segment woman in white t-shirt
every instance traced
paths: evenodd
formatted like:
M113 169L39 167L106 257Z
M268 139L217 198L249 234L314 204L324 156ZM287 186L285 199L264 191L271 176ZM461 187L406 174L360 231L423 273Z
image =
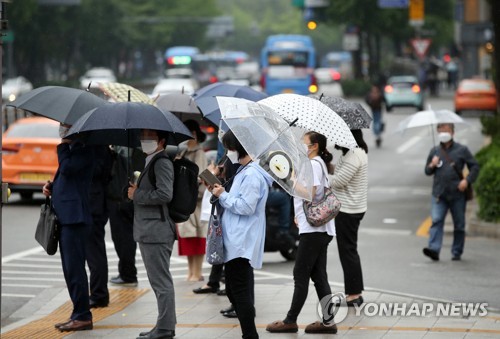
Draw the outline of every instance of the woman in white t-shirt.
M331 288L328 281L327 270L327 252L329 244L335 235L335 225L333 220L322 226L314 227L308 223L304 214L302 199L294 198L294 207L296 222L299 229L300 239L294 269L294 292L292 302L286 317L283 321L276 321L268 325L266 330L275 333L293 333L298 331L297 318L306 300L308 294L309 278L313 281L319 301L331 294ZM328 186L328 173L332 168L331 162L333 157L326 148L327 140L325 136L315 132L308 132L303 136L303 141L308 151L308 156L311 161L314 178L313 201L319 201L324 196L324 188ZM325 314L322 321L315 322L307 326L305 330L306 333L337 333L337 328L329 314Z

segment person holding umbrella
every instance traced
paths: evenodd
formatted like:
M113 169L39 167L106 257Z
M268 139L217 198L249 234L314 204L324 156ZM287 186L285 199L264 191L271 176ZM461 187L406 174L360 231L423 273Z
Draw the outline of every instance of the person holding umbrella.
M67 321L54 325L59 331L70 331L89 330L93 329L92 316L89 306L89 288L88 279L85 267L86 257L86 241L92 226L92 219L90 203L90 191L94 167L94 148L86 145L77 140L73 141L66 138L70 126L61 122L60 131L61 142L57 147L57 153L59 166L53 182L47 182L44 186L42 191L45 196L52 196L52 205L61 228L59 244L63 270L66 283L73 306L72 314Z
M164 132L150 129L142 129L140 135L140 141L143 152L147 154L145 167L136 183L131 183L128 192L128 197L134 202L134 238L138 243L150 284L154 291L157 301L158 315L155 327L150 332L141 332L138 338L170 339L175 336L176 315L175 310L175 298L173 280L170 270L170 259L174 242L176 238L175 225L168 214L168 203L172 200L174 173L173 165L165 150L168 134ZM152 183L148 171L154 171L156 183ZM154 169L149 166L152 162Z
M261 268L263 255L266 223L265 218L265 206L269 190L273 180L270 175L254 162L233 132L229 130L222 138L223 146L228 150L227 157L233 162L242 165L232 179L231 189L228 193L222 185L208 186L208 190L217 198L224 211L222 216L226 288L227 295L235 309L243 334L243 338L259 338L255 324L254 289L254 281L253 268Z

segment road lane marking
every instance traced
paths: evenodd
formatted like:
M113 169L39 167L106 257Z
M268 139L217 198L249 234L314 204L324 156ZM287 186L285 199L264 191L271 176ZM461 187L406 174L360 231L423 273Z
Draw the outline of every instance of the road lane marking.
M2 297L6 297L23 298L34 298L35 296L36 295L21 294L3 293L1 295Z
M43 248L39 247L37 247L28 250L12 254L13 255L9 255L2 258L2 264L7 263L13 260L25 257L29 255L35 254L43 251Z
M429 235L429 231L432 224L432 218L429 216L423 221L417 230L416 235L422 237L428 237Z
M2 287L13 287L30 288L49 288L53 287L52 285L48 285L30 284L10 284L2 283Z

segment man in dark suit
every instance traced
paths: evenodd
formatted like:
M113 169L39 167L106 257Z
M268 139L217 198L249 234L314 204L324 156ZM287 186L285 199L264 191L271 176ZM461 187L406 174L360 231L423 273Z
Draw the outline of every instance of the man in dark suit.
M143 339L169 339L175 336L176 315L175 310L175 298L173 280L170 271L170 259L175 238L175 225L169 216L168 203L172 200L174 175L173 164L165 152L166 137L164 133L153 130L142 130L141 135L141 145L143 152L147 154L146 165L137 182L128 189L128 196L134 203L134 238L138 243L150 284L156 295L158 311L158 315L156 325L150 332L141 332L138 338ZM154 171L156 183L151 181L148 171Z
M86 242L92 223L89 195L94 165L94 148L65 138L70 126L61 124L60 129L61 143L57 147L58 162L59 166L53 183L47 183L43 188L43 193L47 196L52 195L52 204L61 229L59 244L63 270L66 283L73 306L73 312L67 321L54 325L61 331L91 330L93 328L92 317L89 306L89 290L88 279L85 268L86 252Z

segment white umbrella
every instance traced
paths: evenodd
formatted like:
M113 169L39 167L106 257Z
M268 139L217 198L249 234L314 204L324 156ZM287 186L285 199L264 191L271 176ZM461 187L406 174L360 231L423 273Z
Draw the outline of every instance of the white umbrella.
M294 94L278 94L258 101L258 103L268 106L290 123L297 119L296 126L322 134L331 142L343 147L350 148L355 148L357 144L346 122L334 111L320 101L310 97Z
M313 186L313 177L312 166L307 154L307 150L300 137L293 133L288 123L269 107L246 99L229 97L220 97L216 97L221 114L221 118L231 130L252 159L260 166L285 190L291 195L311 201Z

